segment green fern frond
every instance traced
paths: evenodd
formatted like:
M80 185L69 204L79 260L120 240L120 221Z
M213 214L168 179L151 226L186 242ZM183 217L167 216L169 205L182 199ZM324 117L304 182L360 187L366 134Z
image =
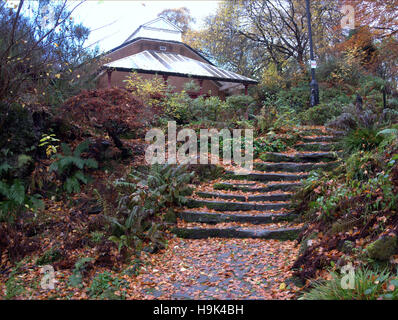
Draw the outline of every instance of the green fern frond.
M90 159L85 159L84 162L85 167L95 169L99 168L98 167L98 162L96 160L89 158Z
M389 128L387 129L381 130L381 131L376 134L378 135L397 135L398 137L398 129L394 128Z
M79 179L82 183L86 184L88 183L88 179L84 174L82 171L77 171L74 175L74 176L78 181Z
M25 197L25 188L23 184L18 180L14 180L14 182L11 186L8 193L8 198L13 201L14 201L18 204L21 205L24 203Z
M69 145L65 143L62 143L61 146L62 151L65 156L71 156L72 154L72 153L71 149Z
M64 184L64 189L69 193L75 193L80 192L80 184L78 180L74 177L75 176L67 178Z
M73 153L73 156L76 157L80 157L81 153L82 153L88 149L89 145L89 141L87 140L83 142L78 145L75 149Z
M2 163L0 166L0 176L3 172L6 173L11 169L13 168L7 163Z

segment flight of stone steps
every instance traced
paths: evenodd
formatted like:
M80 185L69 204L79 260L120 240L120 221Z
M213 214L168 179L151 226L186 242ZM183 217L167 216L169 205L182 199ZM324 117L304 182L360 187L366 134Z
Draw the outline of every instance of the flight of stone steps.
M224 238L250 238L292 240L300 233L302 226L296 222L296 215L291 212L291 198L295 190L301 186L301 180L307 178L311 170L332 170L337 164L338 155L334 150L334 142L338 133L328 131L324 128L310 129L303 127L300 132L301 140L295 147L296 153L267 153L266 162L255 162L253 172L247 175L236 175L232 172L226 172L222 180L206 186L203 191L200 186L195 192L195 196L189 199L186 208L177 213L178 220L177 227L172 231L179 237L191 239L202 239L211 237Z

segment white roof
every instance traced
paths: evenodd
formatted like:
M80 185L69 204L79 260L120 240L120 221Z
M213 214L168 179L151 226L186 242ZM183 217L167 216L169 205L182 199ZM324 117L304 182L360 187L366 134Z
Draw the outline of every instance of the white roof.
M182 30L172 23L166 19L160 17L156 19L148 22L144 24L137 28L135 32L127 38L125 42L138 38L149 38L153 39L177 41L182 42Z
M157 73L174 76L191 77L218 81L256 84L257 81L230 71L225 70L209 64L174 53L147 50L106 64L103 66L108 69L114 69L120 71L125 71L130 72L133 70L140 72L156 74Z

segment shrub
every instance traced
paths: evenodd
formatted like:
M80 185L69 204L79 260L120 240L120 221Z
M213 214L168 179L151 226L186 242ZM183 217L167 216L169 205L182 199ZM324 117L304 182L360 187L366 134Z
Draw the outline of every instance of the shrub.
M359 151L371 151L379 146L383 139L378 133L376 129L359 128L350 132L347 136L343 138L342 143L343 149L345 153L350 154Z
M50 172L55 170L60 177L63 182L63 188L69 193L80 192L80 184L83 183L85 184L88 183L88 177L84 175L84 170L92 168L97 168L98 166L97 162L93 159L90 158L88 159L81 158L81 154L88 149L89 141L81 142L72 153L71 148L65 143L61 144L63 154L57 154L53 157L57 160L50 165Z
M137 255L143 247L144 241L150 241L151 247L147 249L152 252L165 247L160 221L168 209L167 215L175 213L169 211L174 207L185 203L184 195L192 190L187 186L193 176L193 173L187 173L185 166L159 165L154 165L147 174L133 170L125 179L120 179L114 183L119 193L119 197L116 212L112 217L108 215L108 219L111 223L112 235L109 239L118 245L119 250L123 250L133 249Z
M8 104L0 102L0 150L7 150L8 154L7 159L11 155L15 155L24 154L32 150L32 146L37 145L38 137L34 125L32 114L27 108L23 108L20 104ZM0 158L0 161L5 159Z
M206 98L203 96L193 99L184 91L176 93L171 93L167 94L167 98L163 102L165 114L166 117L175 121L180 125L187 124L197 121L217 121L224 120L224 115L227 114L229 120L237 120L240 118L235 116L233 112L231 115L231 110L227 109L230 107L217 96L213 96Z
M260 114L255 116L257 122L256 124L256 128L258 133L261 134L268 132L273 126L275 121L276 120L278 115L275 107L271 107L263 106L260 111Z
M228 112L231 112L231 116L234 118L241 118L252 109L255 105L254 100L251 96L247 95L235 95L227 97L226 101L226 105L225 107Z
M83 275L86 270L88 263L92 261L94 259L92 258L86 257L78 260L75 264L72 274L69 278L69 285L80 288L82 287Z
M163 97L168 86L164 82L164 80L160 77L154 76L148 79L144 78L136 72L132 72L127 78L126 83L126 88L134 93L135 96L139 99L146 105L151 107L157 104Z
M111 88L109 89L101 89L88 91L84 90L78 95L67 100L64 104L62 110L64 113L62 117L74 124L78 133L82 135L82 132L90 134L95 137L102 135L106 132L114 141L116 146L119 148L117 136L124 133L133 132L138 136L143 133L143 129L151 123L159 112L156 106L145 106L131 93L124 89L118 88Z
M345 55L337 57L332 57L326 62L320 65L318 69L319 78L327 82L332 85L337 86L344 84L347 85L358 85L360 78L361 78L363 69L353 53L347 52Z
M115 292L119 290L121 286L122 282L118 279L113 277L109 272L102 272L93 278L91 286L87 289L88 294L91 298L102 299L110 299L114 300L118 299L122 299L125 297L122 295L116 295Z
M179 93L175 93L167 94L167 98L164 102L164 108L165 116L175 121L179 124L183 124L187 123L193 119L194 117L190 108L190 105L193 99L190 98L188 94L184 91Z
M61 259L62 258L62 254L60 250L59 249L51 248L43 253L43 255L36 260L36 264L40 266L42 265L46 265L57 261Z
M40 198L41 196L36 194L32 195L27 194L23 181L19 179L13 179L6 175L13 168L7 163L2 163L0 166L0 222L4 221L9 223L13 223L17 217L27 209L35 211L39 209L43 209L44 205Z
M342 110L334 105L327 103L322 103L318 105L308 109L298 115L299 119L301 120L302 124L309 125L324 125L324 124L340 114Z
M198 119L206 119L212 121L220 121L220 115L224 112L222 111L228 107L218 96L213 96L206 98L200 96L193 101L192 107L195 111L195 109L200 110L200 114L197 115Z
M296 112L300 112L308 108L310 99L310 92L309 81L307 82L300 82L297 86L292 88L279 91L276 97L275 104L278 110L286 110L286 108L295 110Z

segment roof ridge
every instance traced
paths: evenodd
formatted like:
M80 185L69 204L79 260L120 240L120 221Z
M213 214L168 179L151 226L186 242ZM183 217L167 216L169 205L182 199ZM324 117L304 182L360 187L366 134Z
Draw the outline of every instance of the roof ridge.
M159 17L157 18L140 25L123 43L125 43L133 38L135 34L137 34L141 29L142 28L151 28L157 30L166 30L172 32L182 33L182 30L177 26L173 23L167 19L163 17ZM175 30L170 29L166 29L152 26L151 25L159 21L163 21L164 22L173 28Z
M163 17L159 17L157 18L152 20L145 23L141 25L140 26L140 27L145 26L147 26L151 24L160 20L164 21L165 22L174 28L181 32L182 32L181 28L180 28L176 25L167 19Z

